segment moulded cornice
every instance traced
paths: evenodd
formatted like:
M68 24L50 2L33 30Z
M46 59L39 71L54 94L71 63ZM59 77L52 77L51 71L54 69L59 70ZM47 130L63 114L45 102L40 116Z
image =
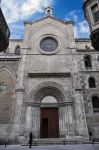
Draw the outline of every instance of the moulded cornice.
M16 56L14 55L15 56L9 55L11 56L6 55L8 56L4 55L5 56L1 55L0 57L0 61L19 61L21 58L21 56Z
M51 78L55 77L59 78L64 77L70 77L71 75L71 73L69 72L65 73L28 73L28 76L31 78L50 78L53 77Z
M76 37L75 42L91 42L91 39L89 38L77 38Z
M40 103L30 102L25 102L25 104L28 108L28 106L33 107L41 107L39 106L44 107L42 106L47 107L45 106L50 107L55 107L53 106L57 107L56 106L64 107L68 105L73 105L73 102L71 101L69 102L61 102L60 104L60 102L56 104L57 103L53 104L55 103L50 104L52 103L46 104L42 104L39 102Z

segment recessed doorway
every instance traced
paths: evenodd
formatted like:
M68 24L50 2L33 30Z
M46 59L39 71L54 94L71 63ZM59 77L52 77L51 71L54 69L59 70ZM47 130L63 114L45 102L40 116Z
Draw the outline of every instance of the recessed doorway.
M58 108L41 108L41 117L40 132L40 137L43 138L59 138L59 121L58 112Z
M44 138L48 138L48 118L42 118L41 122L42 120L42 137Z

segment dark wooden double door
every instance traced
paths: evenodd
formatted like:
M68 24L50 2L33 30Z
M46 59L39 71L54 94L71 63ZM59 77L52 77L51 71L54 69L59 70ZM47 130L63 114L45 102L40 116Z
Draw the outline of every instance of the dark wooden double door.
M59 136L59 121L58 112L58 108L41 108L41 122L40 129L41 127L40 132L40 137L43 138L58 138Z

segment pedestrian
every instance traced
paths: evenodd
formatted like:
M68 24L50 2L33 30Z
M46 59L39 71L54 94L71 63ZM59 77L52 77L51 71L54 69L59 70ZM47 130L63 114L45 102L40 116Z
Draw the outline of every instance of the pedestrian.
M33 147L32 146L32 144L33 136L31 131L29 134L29 148Z
M94 136L92 136L92 143L93 145L95 141L94 140Z
M5 144L5 149L7 146L7 139L6 137Z
M89 138L92 144L94 144L95 140L92 132L89 132Z

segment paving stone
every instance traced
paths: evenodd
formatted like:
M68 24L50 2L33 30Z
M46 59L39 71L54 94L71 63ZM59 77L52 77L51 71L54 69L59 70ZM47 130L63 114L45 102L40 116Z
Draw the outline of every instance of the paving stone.
M4 145L2 146L0 146L0 150L99 150L99 144L78 144L76 145L61 145L47 146L35 146L34 148L34 145L31 149L27 146L13 145L7 146L6 149Z

